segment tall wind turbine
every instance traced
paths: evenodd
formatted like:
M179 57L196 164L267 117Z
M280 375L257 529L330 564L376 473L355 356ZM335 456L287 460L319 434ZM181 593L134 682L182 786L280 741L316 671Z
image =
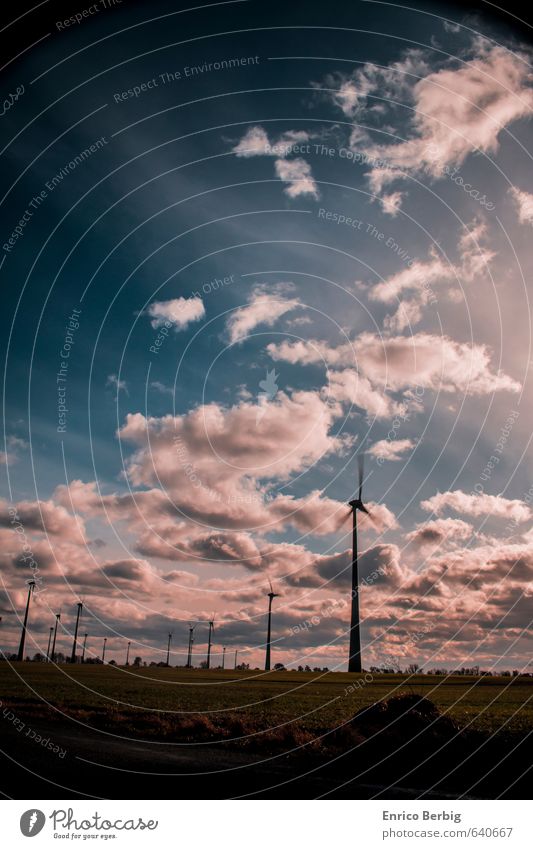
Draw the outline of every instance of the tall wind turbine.
M360 632L359 591L358 558L357 522L357 511L359 510L366 514L370 515L362 500L362 494L364 463L363 454L358 454L358 466L359 484L357 497L349 502L352 515L352 569L351 604L350 646L349 651L348 672L362 672Z
M17 659L21 662L24 658L25 638L26 638L27 626L31 597L33 593L36 583L33 579L28 582L28 593L22 630Z
M169 667L170 652L170 648L172 639L172 633L171 631L168 635L167 651L166 660L166 666Z
M102 664L106 663L105 662L105 655L106 649L107 637L104 637L103 641L102 658Z
M52 662L55 662L56 652L55 653L57 635L57 631L59 622L61 618L61 611L55 615L55 623L53 639L52 646L51 658Z
M187 668L192 668L192 650L194 639L193 633L194 631L195 625L189 624L189 636L188 651Z
M86 632L84 635L83 647L82 650L81 662L82 664L85 662L85 658L87 639L88 635Z
M125 665L128 666L129 666L129 657L130 653L131 641L128 641L127 646L126 662Z
M268 610L268 616L267 639L266 648L265 667L265 671L270 671L271 665L271 619L272 603L274 598L279 596L279 594L273 592L272 584L269 579L270 591L268 594L269 601Z
M75 629L72 651L71 656L71 663L76 663L76 653L78 633L79 623L81 614L83 607L83 603L78 601L77 606L77 613Z
M54 629L52 625L49 630L49 635L47 651L46 662L50 662L50 649L52 637Z
M215 614L213 613L212 618L209 623L208 646L206 668L210 670L210 662L212 642L212 635L214 631Z

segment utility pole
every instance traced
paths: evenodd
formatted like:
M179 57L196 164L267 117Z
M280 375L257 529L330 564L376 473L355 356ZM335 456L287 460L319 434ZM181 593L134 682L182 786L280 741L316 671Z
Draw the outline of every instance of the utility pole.
M20 641L17 659L21 662L24 658L25 638L26 638L27 626L29 611L31 597L35 587L36 583L33 579L28 582L28 593L25 612Z
M77 613L75 629L72 651L71 656L71 663L76 663L76 656L77 640L79 624L81 614L83 606L82 602L77 602Z

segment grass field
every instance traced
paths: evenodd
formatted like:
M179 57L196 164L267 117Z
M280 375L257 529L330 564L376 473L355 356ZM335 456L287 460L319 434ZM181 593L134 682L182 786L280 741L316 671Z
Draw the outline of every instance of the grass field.
M60 717L57 711L100 727L120 724L145 736L172 734L178 728L188 728L202 737L202 730L220 732L231 725L238 734L238 726L257 732L288 724L314 737L349 721L359 709L394 696L415 693L429 699L459 726L489 733L500 731L521 735L533 728L533 678L387 675L359 676L341 673L251 672L98 666L58 666L33 663L13 664L1 663L0 668L0 700L25 716Z

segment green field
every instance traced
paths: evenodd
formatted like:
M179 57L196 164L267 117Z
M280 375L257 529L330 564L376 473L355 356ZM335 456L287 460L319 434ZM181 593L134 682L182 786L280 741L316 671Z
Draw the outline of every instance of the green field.
M459 726L490 733L500 731L522 735L533 727L533 678L438 676L373 675L372 680L346 673L251 672L98 666L61 666L33 663L0 663L0 697L3 709L7 706L22 716L62 719L60 713L100 727L123 727L142 736L168 736L188 729L191 736L218 733L223 737L243 733L260 734L265 730L281 726L313 736L320 735L349 721L360 708L400 695L416 693L429 699Z

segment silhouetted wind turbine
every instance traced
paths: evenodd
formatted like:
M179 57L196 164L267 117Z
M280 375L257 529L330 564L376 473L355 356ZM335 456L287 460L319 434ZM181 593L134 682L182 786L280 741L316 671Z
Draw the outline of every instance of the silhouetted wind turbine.
M235 671L237 668L237 660L238 650L235 650L234 667Z
M128 666L129 666L129 658L131 643L131 641L128 641L127 646L126 662L125 665Z
M206 668L210 670L210 662L212 642L212 635L214 631L215 614L213 613L212 618L209 623L208 646Z
M75 629L72 651L71 656L71 663L76 663L76 652L79 623L80 618L83 606L83 602L77 602L77 613Z
M357 511L359 510L370 516L369 512L362 500L362 494L364 463L364 454L358 454L358 468L359 484L357 497L349 502L352 516L352 568L351 603L350 646L349 651L348 672L362 672L360 630L359 591L358 558L357 521Z
M81 663L83 664L85 661L86 646L88 634L86 632L84 635L83 649L82 650Z
M226 652L226 648L224 645L223 649L222 668L223 671L225 668L225 660Z
M106 663L105 662L105 655L106 649L107 637L104 637L103 642L102 660L102 664Z
M50 662L50 648L51 644L52 636L54 629L52 625L49 630L49 637L47 651L47 655L46 662Z
M167 651L166 662L166 666L169 667L170 649L172 638L172 633L171 631L168 635Z
M28 583L28 593L25 612L20 641L17 659L21 662L24 658L25 641L27 629L27 624L31 597L37 582L31 579Z
M269 671L271 666L271 619L272 603L274 598L279 596L279 594L273 592L272 584L269 579L270 591L268 595L269 600L268 611L267 644L266 645L265 671Z
M55 615L56 619L55 623L53 640L51 658L52 662L55 662L56 652L55 653L58 624L60 620L61 616L61 611Z
M188 651L187 668L192 668L192 650L194 639L193 633L194 631L195 625L189 624L189 638Z

